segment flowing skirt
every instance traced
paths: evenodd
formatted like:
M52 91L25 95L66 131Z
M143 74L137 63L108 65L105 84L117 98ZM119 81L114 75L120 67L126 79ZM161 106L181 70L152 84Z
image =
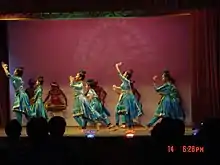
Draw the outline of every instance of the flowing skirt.
M96 119L101 120L106 120L108 119L108 115L109 115L108 111L97 98L95 98L91 101L90 105L93 112L94 111L95 114L98 114L95 116L99 118Z
M155 113L155 115L159 115L162 114L164 118L165 117L166 117L174 119L184 120L185 117L183 109L180 104L178 100L178 99L170 97L171 96L164 96L159 103L157 109Z
M25 92L21 91L20 91L16 93L14 99L13 106L12 108L14 112L19 112L24 114L30 117L33 117L35 114L31 111L31 107L28 96Z
M42 117L46 119L47 119L47 115L45 107L43 102L40 98L39 100L35 100L37 101L32 105L32 111L36 116L37 117Z
M118 113L120 115L125 115L129 114L129 116L131 120L135 119L140 116L142 115L142 111L140 106L135 97L132 93L123 93L120 97L116 107L116 113Z
M86 119L93 121L98 119L100 115L99 116L98 112L93 111L91 107L89 102L87 100L85 96L81 95L77 96L75 96L74 100L73 113L73 117L81 116Z

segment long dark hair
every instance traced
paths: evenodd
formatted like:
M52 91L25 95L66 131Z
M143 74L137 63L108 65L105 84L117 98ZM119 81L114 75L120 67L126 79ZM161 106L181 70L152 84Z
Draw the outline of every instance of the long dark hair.
M22 77L23 76L24 68L22 67L18 67L14 70L16 70L16 75L14 76Z
M88 79L86 82L87 84L90 88L95 90L95 89L97 86L97 82L96 81L92 79ZM87 93L88 95L89 90L87 90L84 95L87 96Z
M44 77L43 76L39 76L37 79L37 81L41 84L39 85L43 85L44 81Z
M87 85L91 87L89 88L95 89L97 85L97 82L96 81L92 79L88 79L86 83L89 84Z
M170 73L170 71L166 70L163 72L164 77L170 82L170 83L175 84L175 80L173 78Z
M133 74L133 70L131 69L128 70L123 72L123 74L126 73L126 77L129 81L131 79Z
M83 81L84 80L86 75L86 71L82 70L81 69L78 73L80 77L81 80Z

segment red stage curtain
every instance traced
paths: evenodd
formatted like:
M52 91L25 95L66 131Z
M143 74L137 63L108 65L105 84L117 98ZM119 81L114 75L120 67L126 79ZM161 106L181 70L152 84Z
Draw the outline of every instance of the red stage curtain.
M220 77L220 69L219 62L220 64L219 53L220 47L219 43L220 37L220 20L219 11L216 9L207 9L205 10L199 10L192 12L193 20L193 46L194 52L192 58L192 80L191 78L192 86L192 118L193 122L197 123L201 121L207 117L220 117L220 85L219 81Z

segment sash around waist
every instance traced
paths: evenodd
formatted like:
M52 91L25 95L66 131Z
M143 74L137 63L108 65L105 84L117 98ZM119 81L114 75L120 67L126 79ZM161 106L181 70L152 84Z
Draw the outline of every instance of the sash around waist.
M128 93L132 93L132 91L130 90L121 90L121 93L124 94Z

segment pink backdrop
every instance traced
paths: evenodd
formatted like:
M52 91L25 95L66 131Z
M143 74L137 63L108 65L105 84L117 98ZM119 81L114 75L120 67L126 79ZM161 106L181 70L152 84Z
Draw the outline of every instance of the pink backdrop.
M98 80L100 85L107 91L108 95L106 101L106 105L112 114L111 121L114 122L114 108L118 99L116 94L112 90L112 84L119 85L120 82L113 64L122 60L123 64L122 70L133 68L134 72L134 78L136 85L142 96L141 100L143 104L144 115L141 119L142 123L147 123L152 116L158 102L159 97L155 92L152 86L152 78L155 74L159 74L165 69L169 69L173 76L177 80L177 84L183 98L185 108L187 115L187 122L191 122L191 105L190 82L190 56L192 52L191 43L191 15L183 16L171 16L144 18L114 18L70 20L27 21L18 21L10 22L8 26L9 35L10 57L10 66L12 70L17 66L25 66L25 72L24 79L27 84L28 79L40 75L45 76L44 95L48 92L50 82L57 81L65 92L68 99L68 110L66 116L68 125L76 125L71 115L71 110L73 102L73 94L68 81L69 75L74 75L78 70L83 69L87 71L87 78L94 78ZM11 102L13 99L13 90L11 90Z

